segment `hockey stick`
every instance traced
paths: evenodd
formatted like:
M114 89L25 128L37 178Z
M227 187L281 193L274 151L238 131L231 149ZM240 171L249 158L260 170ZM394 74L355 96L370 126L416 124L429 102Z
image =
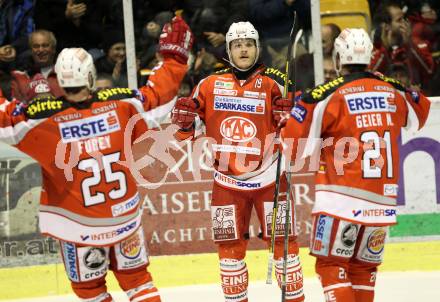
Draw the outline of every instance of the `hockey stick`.
M276 230L276 222L278 211L278 200L280 180L282 158L281 145L276 153L278 153L276 173L275 186L273 202L272 218L271 223L271 234L269 250L268 257L268 268L267 273L266 284L272 284L272 274L273 268L275 240ZM289 77L290 72L289 69L289 65L292 54L292 46L294 43L294 32L296 24L296 11L294 11L292 28L289 37L289 43L287 52L285 72L285 77L283 93L283 98L287 98L288 94L288 89L290 80ZM277 129L275 141L279 141L280 129Z
M283 266L283 270L281 286L281 293L282 291L281 300L283 302L285 302L286 298L286 290L287 268L288 244L290 225L290 209L291 205L290 201L291 187L291 178L290 163L287 163L286 168L287 189L286 192L286 211L284 233L284 243ZM293 67L292 71L293 79L293 88L292 95L293 99L295 98L296 88L296 53L297 45L302 34L302 28L296 34L293 46ZM292 213L295 214L294 203Z

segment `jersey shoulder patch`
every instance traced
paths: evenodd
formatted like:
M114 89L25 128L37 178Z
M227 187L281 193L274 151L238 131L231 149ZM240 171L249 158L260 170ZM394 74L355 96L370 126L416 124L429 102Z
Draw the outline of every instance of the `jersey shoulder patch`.
M283 86L285 85L286 78L286 74L279 70L275 68L270 67L266 67L263 73L266 77L267 76L272 79L280 85ZM290 89L293 84L293 81L289 80L289 87Z
M321 101L327 98L330 94L334 93L337 89L344 85L348 82L346 78L342 77L339 77L333 80L317 86L312 89L307 90L303 95L302 100L307 103L316 103Z
M68 102L61 98L47 97L49 98L39 98L32 100L30 104L26 108L24 112L27 118L32 119L37 119L48 118L70 107L71 106Z
M379 74L372 74L374 77L385 82L390 84L397 90L404 91L402 92L406 92L408 91L406 87L399 81L393 78L388 77L382 74L378 73Z
M138 98L139 100L139 92L136 90L131 89L127 88L110 88L108 89L104 89L99 91L94 94L94 99L98 100L99 101L112 101L130 98Z
M231 67L227 67L229 68L226 68L219 70L215 72L214 71L214 75L221 75L225 74L230 73L232 72L232 68Z

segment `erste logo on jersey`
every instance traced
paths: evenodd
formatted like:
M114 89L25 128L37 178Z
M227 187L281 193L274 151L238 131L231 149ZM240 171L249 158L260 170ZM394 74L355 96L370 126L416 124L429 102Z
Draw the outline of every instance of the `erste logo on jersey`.
M60 123L59 126L60 134L63 142L67 143L75 141L87 139L108 134L120 130L120 124L117 115L115 111L111 111L102 114L91 117L64 123Z
M264 114L265 110L265 104L264 100L257 99L253 99L238 97L232 97L220 96L216 95L214 98L214 110L226 111L239 112L251 113L256 114Z
M396 112L396 106L394 103L394 94L385 92L368 92L366 93L360 93L348 94L344 96L346 101L347 107L350 114L355 114L377 112Z
M233 116L223 120L220 126L220 132L222 136L228 140L235 142L246 142L250 140L256 136L257 130L256 126L253 122L246 118L237 116Z

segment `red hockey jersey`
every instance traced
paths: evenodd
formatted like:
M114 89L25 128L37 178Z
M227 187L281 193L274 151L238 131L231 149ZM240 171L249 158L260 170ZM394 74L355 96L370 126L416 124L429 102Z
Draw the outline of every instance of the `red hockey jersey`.
M126 159L131 158L131 146L136 139L148 129L144 114L149 111L150 116L156 117L171 110L181 81L186 73L186 66L172 59L165 59L164 64L155 69L155 74L150 76L149 83L138 91L122 88L103 90L93 95L91 99L79 104L70 103L64 99L46 99L36 100L23 110L20 103L4 103L0 108L0 141L13 145L33 158L41 165L43 179L39 220L41 232L63 240L79 244L95 246L111 245L128 237L140 226L141 218L140 206L142 202L138 193L136 182L130 172L131 167Z
M245 80L238 80L230 68L203 79L195 88L192 95L200 104L197 113L206 126L206 135L211 141L215 158L214 169L215 167L214 180L221 185L238 190L252 190L264 187L274 182L276 173L276 152L274 152L275 130L272 112L272 101L274 97L281 95L284 85L284 74L275 69L261 66ZM184 138L187 133L181 133L180 138Z
M318 86L305 95L293 108L292 115L282 133L283 139L294 138L298 147L298 138L308 138L301 153L305 156L313 155L317 148L321 148L319 168L316 174L316 195L312 214L324 214L359 223L377 225L388 225L396 222L396 200L399 171L399 162L398 141L402 127L411 128L417 130L423 127L429 113L430 101L421 94L408 91L395 80L365 72L338 78L328 83ZM299 160L295 147L292 160Z

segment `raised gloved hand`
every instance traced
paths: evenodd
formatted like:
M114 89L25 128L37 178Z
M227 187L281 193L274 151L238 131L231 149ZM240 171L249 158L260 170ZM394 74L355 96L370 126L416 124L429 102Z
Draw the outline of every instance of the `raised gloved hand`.
M199 106L199 102L195 99L188 97L182 97L177 100L175 105L172 111L172 123L178 125L181 130L185 131L189 131L192 129L195 119L197 115L197 109Z
M177 60L183 64L187 62L189 54L193 44L193 35L189 27L181 17L177 16L172 19L171 23L165 24L162 30L159 40L159 52L165 57L169 56L173 56Z
M279 128L283 127L285 124L286 118L288 118L292 109L293 105L293 103L291 99L284 98L280 96L276 96L272 101L272 112L274 125ZM281 125L280 123L281 121L285 122Z

